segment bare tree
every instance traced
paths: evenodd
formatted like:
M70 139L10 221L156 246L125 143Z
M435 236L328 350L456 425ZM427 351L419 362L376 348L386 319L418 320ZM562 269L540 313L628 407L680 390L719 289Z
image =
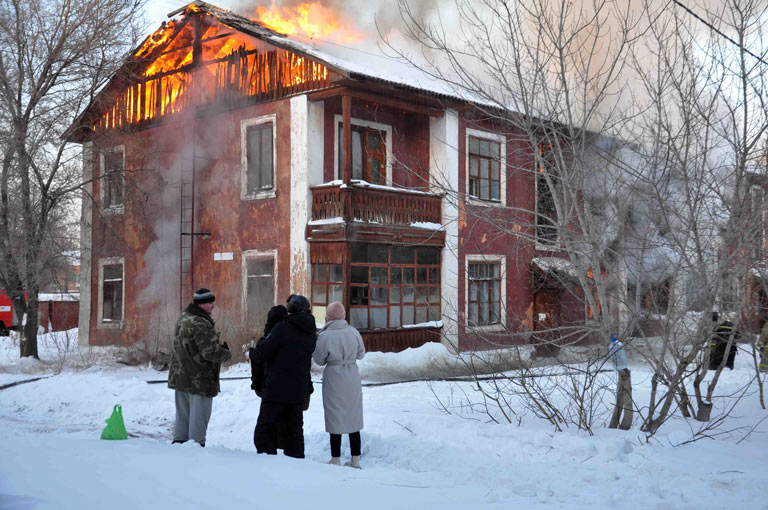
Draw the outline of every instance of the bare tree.
M683 415L702 421L710 421L716 387L725 364L724 358L708 380L714 326L710 312L720 309L735 322L735 332L745 311L740 291L750 268L756 264L754 240L764 226L755 221L755 207L747 193L752 163L758 155L766 127L763 75L766 63L747 54L746 40L759 41L759 4L753 1L725 1L719 12L711 13L706 22L693 19L687 11L673 9L650 25L649 35L632 55L643 83L645 115L637 118L636 132L641 133L644 152L642 171L637 174L648 191L644 197L666 226L663 246L676 280L667 297L660 334L660 348L643 352L653 371L652 389L642 429L653 435L678 407ZM731 335L725 352L738 348L735 335ZM737 37L730 41L721 30Z
M77 158L79 154L67 142L65 132L122 60L125 51L136 43L144 0L95 0L73 1L8 0L0 3L0 193L0 283L10 296L19 322L26 313L26 323L20 347L21 356L37 356L38 294L44 283L41 279L48 259L47 249L55 245L51 235L61 221L68 203L81 186L82 174Z
M405 52L399 54L424 72L452 86L456 94L473 100L477 118L493 123L517 142L523 139L522 157L535 156L535 165L525 168L508 164L507 177L526 171L548 195L534 207L508 206L503 214L481 207L472 207L467 196L447 185L440 190L472 220L489 225L530 257L532 245L550 244L552 255L565 256L571 263L552 272L575 301L582 301L592 316L585 324L555 324L528 334L520 327L511 332L538 346L576 344L588 337L606 345L611 332L618 332L630 347L636 336L655 336L658 340L642 352L653 373L651 398L642 408L643 428L652 435L678 407L684 416L708 421L722 364L702 392L709 364L708 352L713 330L709 312L718 308L730 312L738 329L742 309L737 289L755 260L749 244L755 232L754 207L746 192L750 171L765 133L764 61L747 53L747 43L760 41L759 4L752 0L727 0L709 19L710 27L669 3L651 1L630 5L612 1L568 2L486 0L456 3L459 23L450 29L417 17L403 0L399 5L409 35L425 49L418 61ZM589 382L605 355L595 351L581 360ZM483 395L484 401L503 402L505 389L496 385ZM564 423L562 402L542 414ZM570 403L591 392L574 390ZM713 29L714 25L731 35L735 44ZM530 399L542 401L542 393L529 392ZM523 318L509 318L508 323L519 326ZM600 387L596 379L583 388ZM738 348L732 336L727 349Z

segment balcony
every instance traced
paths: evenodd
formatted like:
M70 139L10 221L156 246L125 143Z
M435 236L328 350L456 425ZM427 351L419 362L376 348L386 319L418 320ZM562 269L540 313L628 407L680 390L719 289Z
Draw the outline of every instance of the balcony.
M362 181L353 180L351 186L346 186L338 180L312 188L312 216L307 228L307 240L312 241L349 241L389 242L396 244L413 244L417 243L442 246L445 242L441 222L441 196L430 193L371 185Z

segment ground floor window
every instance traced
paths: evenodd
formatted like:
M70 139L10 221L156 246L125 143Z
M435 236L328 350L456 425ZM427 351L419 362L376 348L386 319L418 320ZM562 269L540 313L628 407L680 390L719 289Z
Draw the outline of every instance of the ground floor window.
M258 329L262 328L266 321L268 311L275 303L275 267L275 255L271 252L248 251L243 253L244 281L245 322L247 326Z
M353 245L351 251L350 304L350 323L358 329L379 329L394 328L440 320L440 248L434 247L395 246L358 243Z
M501 320L501 278L502 270L500 261L481 262L477 261L468 263L468 321L470 326L481 326L499 324Z
M99 322L104 327L120 327L124 317L124 263L122 258L118 257L114 258L99 259Z
M323 323L325 322L325 313L327 305L335 301L343 302L343 266L340 264L312 264L312 312L316 320Z

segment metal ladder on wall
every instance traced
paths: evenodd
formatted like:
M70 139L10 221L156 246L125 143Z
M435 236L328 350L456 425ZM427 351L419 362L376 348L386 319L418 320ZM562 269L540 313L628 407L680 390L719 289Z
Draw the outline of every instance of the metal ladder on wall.
M180 236L179 263L180 285L179 290L180 306L182 310L192 298L194 279L193 273L194 267L194 241L195 177L195 170L194 149L192 149L192 156L189 160L185 157L182 161L180 181Z

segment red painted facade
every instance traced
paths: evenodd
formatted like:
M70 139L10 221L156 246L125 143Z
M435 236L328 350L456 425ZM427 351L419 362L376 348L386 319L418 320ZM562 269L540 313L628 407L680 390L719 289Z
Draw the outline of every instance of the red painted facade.
M343 273L343 300L350 311L352 250L356 243L417 248L446 246L449 224L438 230L424 225L444 223L440 210L448 207L447 199L421 191L429 191L436 135L431 132L433 120L458 111L457 139L447 143L458 148L458 165L453 169L462 198L467 193L467 130L504 139L506 174L504 208L472 199L459 202L457 267L446 271L456 276L456 290L442 282L442 322L455 324L459 350L527 343L541 324L584 320L583 303L569 290L536 287L530 259L542 255L532 244L534 216L535 205L534 156L524 135L475 119L463 101L383 85L375 80L351 80L336 68L333 75L314 90L272 89L268 98L243 98L196 105L131 126L128 117L112 126L107 115L95 105L90 109L94 129L77 135L84 145L94 175L90 216L90 288L81 288L90 303L89 316L80 318L91 345L123 344L168 337L179 312L195 288L206 287L216 292L215 318L229 341L246 341L261 328L245 326L246 281L244 256L255 253L274 254L274 302L283 302L296 287L311 292L310 275L312 264L339 265ZM388 188L322 184L338 179L339 127L349 131L344 115L349 114L352 125L367 125L388 132L387 148L391 154ZM270 195L243 199L243 122L274 116L274 184ZM468 289L466 274L468 263L486 257L503 264L502 316L498 324L483 328L467 329ZM369 350L398 350L440 340L440 325L420 321L416 327L390 327L363 331ZM183 255L184 181L194 175L192 274L186 283L189 290L181 300ZM124 154L123 207L105 209L106 156L118 149ZM510 229L504 234L488 219L503 221ZM115 302L121 307L119 317L110 316ZM441 264L446 265L451 254L444 249ZM124 97L119 86L115 85L115 97ZM139 91L152 80L135 85ZM221 62L233 65L230 56ZM291 96L307 99L293 102Z

